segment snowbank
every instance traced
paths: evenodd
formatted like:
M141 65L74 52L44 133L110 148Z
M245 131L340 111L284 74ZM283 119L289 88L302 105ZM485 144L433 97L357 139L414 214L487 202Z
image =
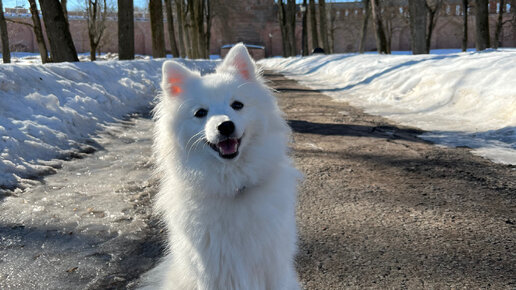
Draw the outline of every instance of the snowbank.
M22 63L0 65L0 149L0 188L17 186L26 178L52 171L59 163L51 159L67 156L81 149L88 149L84 143L91 138L95 131L103 128L106 123L115 121L129 113L141 110L150 105L159 88L162 60L137 60L133 61L112 61L52 64L43 65ZM217 63L212 61L195 61L179 60L189 67L204 72L212 70Z
M474 153L484 156L496 162L516 164L516 61L516 50L509 49L501 51L496 51L417 55L381 55L373 54L359 55L355 54L317 55L307 57L279 58L260 60L261 65L279 71L309 87L322 90L326 94L336 99L364 108L367 113L381 115L403 124L418 127L427 131L422 137L437 143L449 146L467 146L474 149Z

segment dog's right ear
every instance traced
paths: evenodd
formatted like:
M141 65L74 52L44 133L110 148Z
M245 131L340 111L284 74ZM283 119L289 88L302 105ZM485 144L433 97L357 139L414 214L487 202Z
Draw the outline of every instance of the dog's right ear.
M174 97L179 95L183 93L185 89L185 84L188 79L195 76L196 74L183 65L177 62L173 61L167 61L163 63L162 72L162 88L166 95Z

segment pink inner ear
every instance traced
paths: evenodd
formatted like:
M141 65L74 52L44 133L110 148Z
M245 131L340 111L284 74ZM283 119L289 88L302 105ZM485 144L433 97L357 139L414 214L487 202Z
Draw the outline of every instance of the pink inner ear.
M249 80L250 78L250 76L247 63L245 61L241 60L235 60L235 66L244 79Z
M172 95L176 95L181 93L182 91L181 85L183 80L181 79L183 78L174 77L170 77L168 78L168 82L170 85L170 92Z

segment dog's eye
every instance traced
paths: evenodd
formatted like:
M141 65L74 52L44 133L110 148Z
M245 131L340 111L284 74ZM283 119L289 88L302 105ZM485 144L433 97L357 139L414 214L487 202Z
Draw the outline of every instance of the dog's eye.
M235 110L239 110L243 108L244 106L244 104L238 101L234 101L231 105L231 107Z
M198 118L202 118L206 116L207 116L208 112L206 109L202 109L202 108L198 110L197 110L194 115L194 116Z

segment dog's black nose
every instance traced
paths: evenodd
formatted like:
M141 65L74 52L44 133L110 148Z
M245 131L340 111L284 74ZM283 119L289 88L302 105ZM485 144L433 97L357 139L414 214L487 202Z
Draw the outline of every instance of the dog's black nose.
M217 128L220 133L225 136L229 136L234 132L235 128L234 123L231 121L225 121L220 124L219 124Z

